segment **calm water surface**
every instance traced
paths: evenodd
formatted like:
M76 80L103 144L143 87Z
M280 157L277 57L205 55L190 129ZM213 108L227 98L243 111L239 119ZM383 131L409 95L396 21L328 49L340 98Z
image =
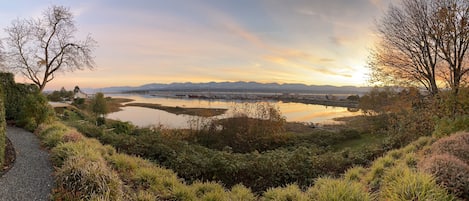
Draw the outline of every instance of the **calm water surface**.
M333 118L340 117L359 115L359 112L350 112L347 108L297 103L269 102L279 108L283 116L285 116L286 120L292 122L310 122L322 124L333 124L338 122L334 121ZM177 115L160 110L138 107L123 107L121 111L109 114L107 118L131 122L134 124L142 127L154 125L162 125L171 128L185 128L189 126L188 122L198 117L187 115ZM254 107L255 102L246 102L229 100L210 100L188 99L181 99L157 97L146 95L120 95L113 94L111 95L106 95L116 98L128 98L136 100L132 102L145 103L151 103L160 104L166 106L192 107L205 108L223 108L228 109L227 114L232 113L234 107ZM224 116L218 117L223 118Z

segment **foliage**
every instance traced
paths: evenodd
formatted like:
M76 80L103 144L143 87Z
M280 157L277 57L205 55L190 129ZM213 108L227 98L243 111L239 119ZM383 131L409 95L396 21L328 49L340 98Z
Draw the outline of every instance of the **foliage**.
M445 187L448 191L461 198L465 200L469 199L469 165L458 158L454 156L446 154L441 155L434 155L426 159L421 162L420 166L422 170L435 176L437 183Z
M440 139L433 144L429 150L430 153L436 155L443 154L447 154L452 155L460 159L465 163L469 163L469 133L457 133L450 136Z
M5 97L3 91L3 87L4 86L0 85L0 167L3 167L3 165L5 157L6 137L6 130L5 111Z
M388 112L389 111L389 107L398 99L397 94L398 93L391 88L387 87L382 89L375 87L369 92L361 97L359 103L359 108L366 114L383 114Z
M173 200L178 200L182 201L191 200L224 200L228 199L233 200L257 200L256 196L247 188L241 185L234 186L231 191L225 189L220 184L212 182L207 183L195 182L191 185L187 185L181 180L176 175L173 171L166 169L160 167L154 163L137 157L116 153L113 147L104 146L95 140L82 137L74 141L70 141L66 142L64 137L51 151L52 160L56 166L56 171L55 175L56 179L57 187L54 191L53 199L60 200ZM40 136L46 136L51 132L56 132L63 131L60 135L67 136L71 129L59 123L54 123L50 125L41 125L36 132ZM72 135L79 135L77 132Z
M104 124L105 120L104 121L104 116L108 113L107 102L105 98L103 93L96 93L93 99L91 100L90 107L91 110L96 117L98 121L98 125L100 125Z
M386 149L389 150L402 147L423 136L429 136L433 132L435 119L437 116L434 112L433 99L424 98L416 88L401 89L400 91L396 91L389 88L375 88L360 99L359 107L363 110L365 114L370 115L375 120L374 124L383 126L381 128L383 133L389 136Z
M2 80L1 84L5 90L5 95L6 99L5 110L6 120L15 120L18 126L24 127L28 130L33 131L36 127L42 123L50 121L53 117L54 113L53 109L49 106L47 100L39 91L36 87L32 85L16 84L14 81L13 74L7 73L0 73L0 76Z
M450 117L441 118L437 123L435 127L435 129L433 133L433 136L438 137L444 137L459 131L468 131L469 129L469 115L465 115L463 116L459 116L455 118L448 118Z
M51 93L47 95L47 97L49 101L58 102L66 100L73 100L74 91L67 91L63 86L60 91L54 91Z
M457 133L450 136L442 138L435 142L425 152L426 158L419 163L419 168L426 172L433 174L436 178L437 183L438 183L460 198L464 199L468 199L469 191L469 133Z
M129 122L113 121L108 121L108 127L112 129L115 133L124 134L131 134L134 129L135 129L135 126Z
M229 146L234 152L244 153L256 150L261 151L267 149L265 148L273 139L282 138L281 134L283 133L284 129L285 119L276 107L268 103L260 103L255 105L251 104L238 105L233 108L233 113L230 117L220 120L214 120L200 130L193 132L192 141L196 141L201 144L213 148L221 150Z
M48 104L47 100L44 95L40 94L39 91L35 91L34 93L25 95L25 104L21 108L21 114L19 119L17 122L18 125L21 126L30 131L34 131L40 124L49 122L53 119L55 114L53 108Z
M190 182L198 180L220 181L228 187L241 183L257 192L271 187L275 187L295 182L304 187L311 185L316 177L323 175L333 175L337 176L354 164L366 164L376 155L382 153L382 149L369 146L363 149L351 150L347 153L331 151L327 151L327 144L358 137L355 131L342 131L338 133L326 132L322 135L299 136L291 139L291 145L264 151L260 153L256 151L247 153L234 153L229 150L215 150L202 146L185 142L173 137L173 133L164 134L169 131L137 128L128 134L122 133L118 134L105 128L101 128L89 123L69 123L86 135L96 137L103 143L113 145L118 151L134 155L138 155L156 162L175 171L180 176ZM318 146L324 146L322 151Z

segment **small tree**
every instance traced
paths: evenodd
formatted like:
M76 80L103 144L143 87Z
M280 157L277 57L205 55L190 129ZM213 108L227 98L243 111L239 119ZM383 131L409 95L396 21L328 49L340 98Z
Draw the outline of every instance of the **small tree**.
M11 71L20 73L37 85L40 91L43 91L47 83L53 80L56 72L63 71L68 71L81 70L85 67L94 68L94 60L92 53L97 43L88 35L83 41L76 40L74 36L77 30L74 23L71 11L67 8L60 6L52 6L44 12L42 18L36 19L18 19L13 21L10 27L4 29L8 35L6 39L6 57L7 63L6 68Z
M104 124L105 120L105 116L109 111L108 112L107 102L105 98L103 93L97 93L91 102L91 109L92 111L95 115L97 119L97 124Z

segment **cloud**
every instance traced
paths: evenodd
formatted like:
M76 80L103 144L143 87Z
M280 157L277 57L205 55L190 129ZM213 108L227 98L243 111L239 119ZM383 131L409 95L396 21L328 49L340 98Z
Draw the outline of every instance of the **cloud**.
M329 39L332 43L338 46L344 46L350 43L352 41L348 38L343 36L330 36Z

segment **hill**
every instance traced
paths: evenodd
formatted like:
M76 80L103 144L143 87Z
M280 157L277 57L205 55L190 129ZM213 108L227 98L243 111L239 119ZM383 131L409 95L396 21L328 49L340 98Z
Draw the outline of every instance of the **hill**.
M154 83L147 84L135 87L127 86L119 86L96 89L92 90L95 92L114 93L143 92L164 91L200 91L223 92L258 92L281 93L302 93L325 94L363 94L369 91L371 87L342 86L320 85L290 84L267 83L249 82L243 82L218 82L196 83L191 82L166 84Z

